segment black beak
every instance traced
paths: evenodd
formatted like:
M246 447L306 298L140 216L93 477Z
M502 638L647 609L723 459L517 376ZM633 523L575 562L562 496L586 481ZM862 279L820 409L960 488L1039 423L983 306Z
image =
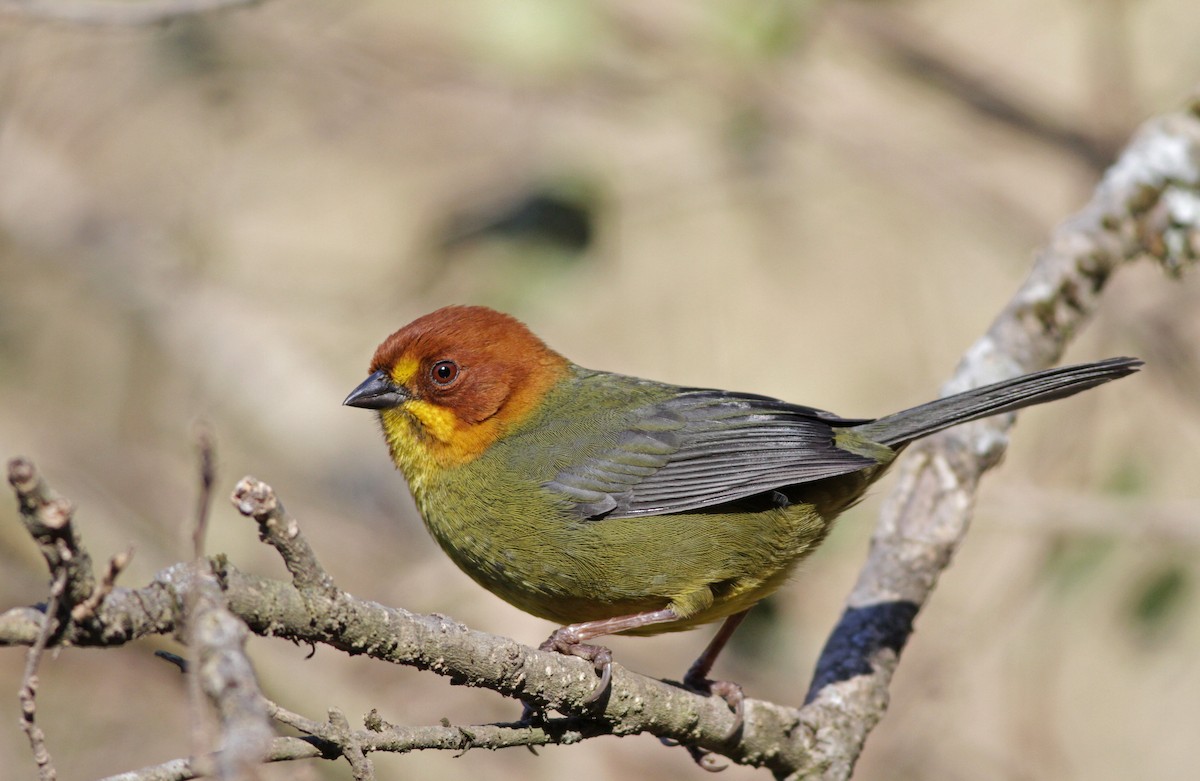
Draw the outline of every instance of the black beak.
M384 370L380 370L373 373L350 393L343 402L343 405L377 410L395 407L411 397L404 388L395 384Z

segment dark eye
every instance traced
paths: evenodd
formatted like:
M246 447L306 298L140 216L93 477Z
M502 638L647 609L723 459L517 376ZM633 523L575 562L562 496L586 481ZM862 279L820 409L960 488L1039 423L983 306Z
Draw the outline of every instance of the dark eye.
M459 367L453 360L442 360L435 363L430 370L430 376L434 383L444 386L453 383L458 376L459 372Z

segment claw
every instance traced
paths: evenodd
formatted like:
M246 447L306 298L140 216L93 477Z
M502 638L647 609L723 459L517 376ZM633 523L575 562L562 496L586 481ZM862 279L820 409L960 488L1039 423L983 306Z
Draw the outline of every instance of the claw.
M712 773L721 772L729 767L729 763L719 764L717 758L718 755L710 751L693 746L689 746L688 751L697 766L706 771Z
M683 745L695 763L702 769L708 772L721 772L727 768L729 764L718 764L717 754L709 750L692 745L685 745L676 740L669 738L659 738L660 743L668 748Z
M612 658L611 652L608 648L600 646L579 644L572 647L572 653L583 658L588 659L592 662L596 671L601 678L591 694L583 700L583 705L589 705L602 699L609 689L611 684ZM580 652L586 649L586 653Z
M660 743L667 747L674 747L683 745L697 766L708 772L721 772L727 768L729 764L718 764L717 754L709 750L692 745L685 745L674 739L664 737L659 739Z
M734 723L729 732L728 737L731 738L741 731L744 725L745 696L742 687L736 683L729 681L709 681L709 688L711 693L724 699L734 714Z
M551 651L576 656L592 662L599 677L599 681L593 691L582 702L583 706L590 705L602 699L610 689L612 670L612 653L608 648L581 642L569 626L555 631L540 647L540 651Z
M688 688L699 693L718 696L722 698L734 713L734 723L726 738L731 739L741 731L744 725L744 706L745 696L742 687L736 683L728 681L714 681L695 675L696 671L694 667L685 675L683 683Z

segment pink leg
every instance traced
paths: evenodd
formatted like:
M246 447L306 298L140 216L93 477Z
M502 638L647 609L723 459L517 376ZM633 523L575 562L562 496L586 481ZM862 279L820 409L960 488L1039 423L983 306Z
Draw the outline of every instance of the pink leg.
M696 660L689 669L685 677L684 682L691 686L695 682L702 682L706 680L718 656L747 615L749 611L747 610L732 615L727 618L701 655Z
M723 698L735 713L735 723L730 732L731 736L742 728L744 713L744 692L738 684L728 681L710 681L708 676L718 656L748 613L746 610L728 617L703 652L690 667L684 678L684 684L693 690L714 694Z

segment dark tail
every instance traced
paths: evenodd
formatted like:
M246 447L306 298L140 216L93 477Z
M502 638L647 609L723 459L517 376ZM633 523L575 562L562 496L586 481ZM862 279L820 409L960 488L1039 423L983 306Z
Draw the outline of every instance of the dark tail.
M970 390L937 400L854 427L855 431L870 440L895 448L955 425L1066 397L1137 371L1144 364L1140 359L1121 357L1091 363L1048 369Z

